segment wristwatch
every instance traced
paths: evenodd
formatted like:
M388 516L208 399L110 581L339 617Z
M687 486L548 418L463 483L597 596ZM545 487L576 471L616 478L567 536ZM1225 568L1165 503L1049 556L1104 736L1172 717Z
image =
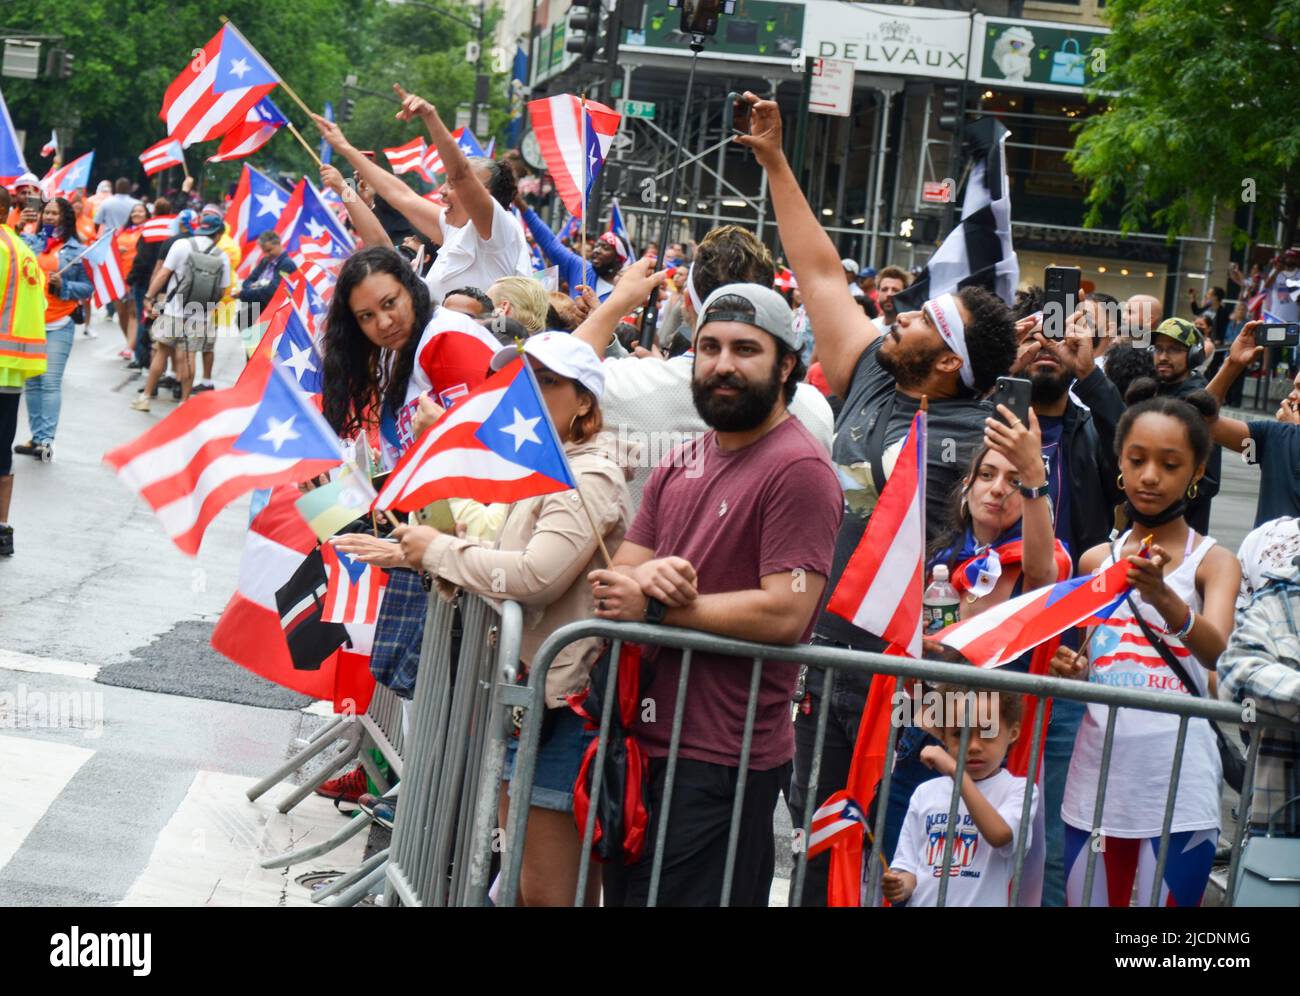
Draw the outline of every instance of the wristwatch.
M1049 495L1050 491L1049 483L1045 481L1042 485L1035 487L1028 487L1022 484L1017 487L1023 498L1028 499L1035 499Z
M644 617L644 622L652 624L663 624L668 607L664 602L652 597L648 597Z

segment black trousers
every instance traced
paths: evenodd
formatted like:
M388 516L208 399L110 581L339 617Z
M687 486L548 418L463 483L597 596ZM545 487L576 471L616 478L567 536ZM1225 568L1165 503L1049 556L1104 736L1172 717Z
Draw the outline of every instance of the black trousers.
M727 847L738 768L680 758L676 769L661 876L656 906L720 906ZM747 772L730 898L731 906L767 907L775 868L774 808L790 777L790 762L773 769ZM606 906L647 906L651 872L662 807L667 759L655 758L650 760L650 826L640 862L631 866L613 863L603 866L604 899Z
M16 434L21 392L11 393L0 392L0 477L10 475L12 471L13 446Z

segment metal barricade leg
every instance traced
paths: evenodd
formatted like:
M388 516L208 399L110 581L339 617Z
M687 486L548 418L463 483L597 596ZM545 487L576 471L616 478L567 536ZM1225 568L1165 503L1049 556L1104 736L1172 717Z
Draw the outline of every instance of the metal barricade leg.
M813 754L803 809L803 821L801 827L797 828L799 844L795 852L789 906L796 908L801 907L808 860L807 853L810 845L811 825L818 806L820 773L828 721L837 672L835 668L826 668L823 673L822 690L822 706L818 711L818 718L814 738Z
M761 678L762 659L756 657L753 661L741 753L737 770L736 783L724 868L720 907L725 908L730 907L730 901L744 800L757 706L758 691Z
M291 790L275 804L277 811L282 814L286 813L311 794L326 781L338 775L345 766L355 759L363 748L365 736L358 726L348 732L349 745L309 781Z
M1171 778L1162 825L1157 861L1152 888L1148 905L1154 907L1158 905L1160 892L1170 844L1170 834L1183 758L1189 720L1184 716L1180 720L1171 768Z
M1108 710L1102 757L1093 816L1089 853L1086 866L1082 906L1087 907L1091 906L1097 859L1100 848L1101 831L1104 809L1105 795L1113 749L1117 712L1117 708L1112 706Z
M1260 729L1252 727L1250 743L1247 750L1246 766L1240 798L1236 837L1233 843L1225 894L1225 906L1234 906L1236 880L1239 873L1241 855L1246 839L1249 835L1255 778L1261 741Z
M1039 696L1036 703L1034 723L1032 731L1031 750L1027 772L1027 783L1021 814L1010 889L1011 905L1015 906L1019 905L1020 882L1026 851L1026 828L1032 821L1032 804L1034 795L1037 790L1037 774L1042 746L1042 736L1048 699ZM1038 799L1039 809L1046 805L1045 799Z
M671 733L663 797L661 803L646 907L656 907L669 823L669 815L675 780L691 664L692 651L686 648L682 655Z
M372 855L356 868L315 891L310 898L312 903L320 903L334 895L346 889L358 881L369 877L372 871L386 862L389 849L385 849Z
M307 745L296 753L279 767L249 788L246 792L247 799L254 801L307 762L327 749L345 732L345 728L350 721L350 717L340 717L314 732Z

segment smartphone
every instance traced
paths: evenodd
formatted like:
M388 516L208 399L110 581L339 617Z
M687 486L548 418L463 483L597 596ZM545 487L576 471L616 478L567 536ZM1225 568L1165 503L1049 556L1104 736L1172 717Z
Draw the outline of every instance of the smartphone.
M1292 347L1300 345L1300 323L1270 323L1260 327L1256 334L1256 344L1273 347Z
M734 3L725 5L724 0L680 0L681 11L680 30L683 34L706 36L715 36L717 31L720 13L731 13L734 8ZM732 9L724 10L728 5Z
M995 409L996 417L1009 424L1000 411L996 412L996 407L1000 404L1006 406L1021 423L1027 424L1030 404L1031 383L1028 379L1002 376L998 378L992 400Z
M739 92L730 92L728 97L732 107L732 114L731 127L734 132L746 135L750 133L750 124L751 106Z
M1078 267L1064 267L1050 266L1045 269L1043 334L1050 339L1064 339L1067 318L1078 309L1080 303L1081 271Z
M29 197L25 199L25 209L30 210L40 211L42 207L43 203L40 197Z

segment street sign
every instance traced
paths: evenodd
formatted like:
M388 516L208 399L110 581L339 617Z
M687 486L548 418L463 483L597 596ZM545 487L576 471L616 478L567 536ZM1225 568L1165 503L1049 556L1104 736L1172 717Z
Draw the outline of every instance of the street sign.
M809 110L814 113L849 117L851 111L855 66L854 61L822 58L812 59L810 86Z
M616 152L625 153L631 152L634 147L634 138L632 133L628 131L620 131L615 133L611 143L611 149Z
M37 79L40 74L41 65L40 60L41 46L39 42L32 42L11 38L4 41L3 61L0 65L0 75L13 78L26 79Z
M656 107L655 102L626 100L620 100L620 106L621 112L629 118L649 120L654 120Z
M923 183L922 200L927 203L948 203L954 200L955 194L955 186L952 180L948 178L941 181L927 181Z

